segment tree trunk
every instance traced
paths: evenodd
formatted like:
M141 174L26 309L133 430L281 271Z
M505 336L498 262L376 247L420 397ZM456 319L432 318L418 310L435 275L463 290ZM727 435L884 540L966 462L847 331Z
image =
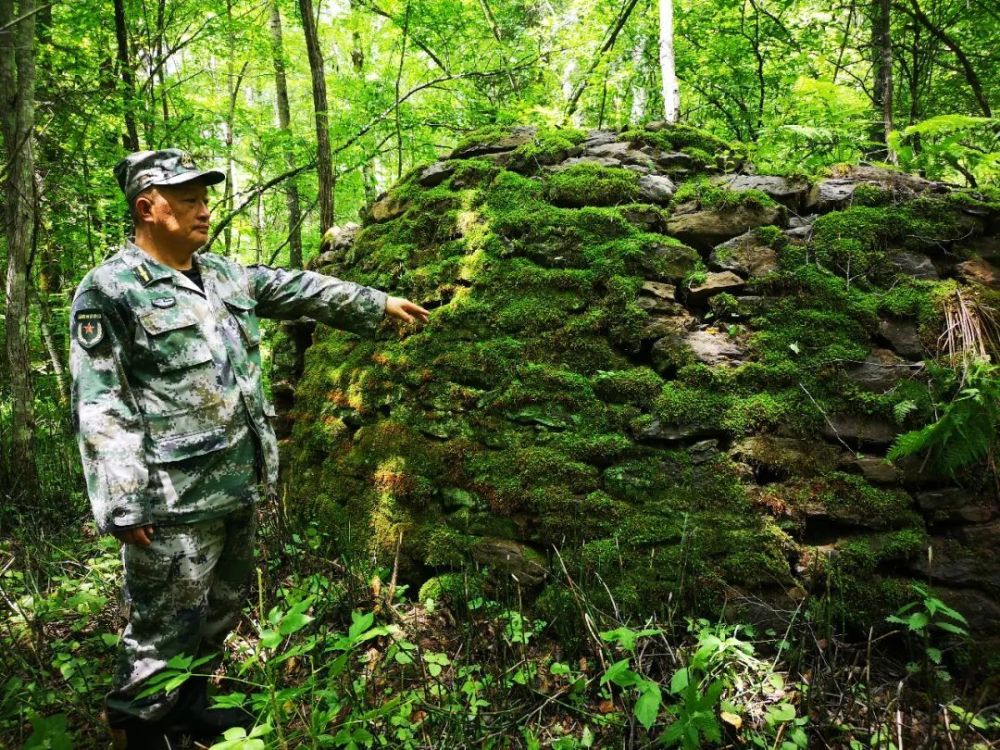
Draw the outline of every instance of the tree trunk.
M666 121L672 123L677 122L679 114L679 89L676 74L673 33L673 0L659 0L659 53L662 81L662 91Z
M645 38L639 36L633 49L632 56L633 74L632 78L631 91L632 96L630 122L634 124L639 124L645 121L647 100L647 93L645 83ZM602 96L601 112L598 119L602 122L606 93L606 78Z
M327 94L323 62L312 4L312 0L298 0L306 44L311 76L317 141L317 167L319 186L320 230L321 234L334 224L334 183L329 134Z
M945 31L934 24L921 8L917 0L910 0L910 7L914 19L926 28L930 34L946 46L955 56L959 63L972 90L976 100L985 117L992 118L992 112L981 82L968 57L955 40L948 35Z
M884 145L888 161L895 161L894 153L888 147L888 139L893 127L893 55L890 28L891 30L890 0L872 0L872 45L874 68L873 98L876 109L880 111L882 123L873 129L873 140Z
M39 306L40 314L39 323L43 342L56 379L60 403L66 409L69 405L69 385L67 377L67 369L63 358L64 342L54 334L51 324L51 315L45 293L41 291L36 295Z
M639 1L637 0L628 0L613 25L609 29L604 41L585 73L570 95L564 116L567 121L575 114L580 99L588 84L590 78L599 65L604 55L608 53L614 46L618 37ZM567 65L564 74L564 92L568 84L571 66Z
M5 324L6 328L6 349L11 410L8 494L19 505L25 507L29 497L37 493L37 470L33 448L34 422L29 343L29 308L27 295L30 257L35 231L36 195L34 177L33 148L35 64L34 58L35 0L21 0L16 9L13 0L1 0L0 6L0 62L0 107L7 162L5 192L8 253L7 259ZM14 18L21 19L9 27Z
M135 91L133 71L129 59L126 22L124 6L124 0L114 0L114 15L117 46L117 60L123 85L123 111L126 131L123 135L123 146L130 152L140 150L137 127L134 114L135 104Z
M279 126L286 139L285 159L288 170L295 168L295 159L292 147L292 135L290 125L290 109L285 68L285 60L280 12L278 0L272 0L270 20L273 62L276 87L276 110ZM291 178L286 188L286 203L288 211L289 235L289 267L298 269L302 268L301 214L297 182L295 178Z

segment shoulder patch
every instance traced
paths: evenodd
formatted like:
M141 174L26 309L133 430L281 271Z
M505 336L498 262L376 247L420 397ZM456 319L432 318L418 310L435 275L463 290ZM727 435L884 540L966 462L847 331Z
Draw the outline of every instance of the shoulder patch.
M82 309L75 312L73 320L73 336L79 344L86 349L90 349L98 345L105 338L104 313L98 309Z

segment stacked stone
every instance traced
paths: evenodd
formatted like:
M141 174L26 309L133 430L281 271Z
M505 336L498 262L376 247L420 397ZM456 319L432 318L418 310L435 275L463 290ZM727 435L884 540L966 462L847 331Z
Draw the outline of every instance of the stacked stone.
M737 372L756 361L747 343L755 318L781 295L762 283L780 269L785 248L800 248L809 259L817 220L851 208L862 193L890 206L930 197L954 208L960 233L885 248L885 262L893 272L922 280L954 279L960 288L993 294L1000 291L1000 212L983 199L953 200L958 192L944 185L879 167L852 167L822 179L754 174L735 147L709 154L701 147L661 148L638 132L595 131L563 141L548 133L547 148L531 148L544 138L535 128L519 128L460 146L445 159L417 171L366 209L363 226L333 230L312 267L325 272L386 283L386 270L364 255L364 237L376 237L394 222L413 221L414 190L476 188L461 164L474 159L547 185L584 167L635 174L630 200L620 202L621 215L650 235L663 235L663 244L648 243L648 256L677 254L678 243L692 250L689 275L651 274L637 288L633 301L645 316L638 339L617 347L634 367L647 367L669 381L686 362ZM917 457L890 464L883 458L902 427L889 419L859 413L821 411L821 428L812 436L776 425L738 436L695 420L634 419L629 436L638 451L686 452L694 469L721 461L738 476L754 511L767 518L766 533L747 537L754 545L773 535L770 563L787 564L787 574L772 574L767 582L738 572L725 560L718 565L718 579L726 589L786 603L801 599L841 555L856 553L860 542L878 559L876 574L897 581L931 578L980 632L996 634L1000 615L1000 558L995 553L1000 537L995 488L935 474ZM463 524L463 555L530 588L545 585L551 551L562 542L549 527L539 533L529 509L510 510L490 499L491 482L471 479L466 468L457 467L449 485L427 487L417 510L379 516L402 530L414 579L454 567L456 559L427 552L437 527L454 530ZM934 356L934 343L913 316L881 315L865 358L839 369L859 391L882 396L908 381L925 378L924 358ZM422 440L451 442L477 432L464 429L493 392L486 377L470 402L461 406L420 401L417 384L401 382L383 406L367 413L342 403L337 414L350 428L338 450L355 450L365 430L417 411L447 416L439 423L413 421ZM858 505L810 498L803 488L833 471L902 500L907 528L915 529L919 543L894 546L890 533L898 522L859 510ZM294 486L315 487L314 476L336 482L335 475L318 468L332 459L301 447L310 431L321 430L315 391L296 406L297 426L287 463ZM574 419L554 402L508 414L510 421L548 435L567 429ZM595 461L595 475L614 517L623 511L613 478L620 467ZM584 210L587 205L616 206L602 197L549 190L551 205ZM638 551L682 542L630 531L637 569L649 562ZM731 199L709 206L682 191L688 180L722 190ZM384 462L379 469L351 475L352 486L386 490ZM457 277L439 297L420 301L443 306L473 283ZM592 534L612 541L627 533L607 517ZM373 517L371 495L343 515ZM306 376L337 365L321 356L306 364ZM397 533L372 532L384 545L392 553ZM487 453L496 448L484 437L465 449ZM502 238L510 258L522 251L515 238ZM671 125L652 123L646 131L671 135ZM470 513L495 519L469 525ZM432 325L423 336L451 335ZM740 200L740 194L767 196L770 200ZM675 478L665 475L651 480L668 486ZM438 243L462 240L461 230ZM370 361L376 361L382 344L375 343ZM561 255L548 266L560 269Z

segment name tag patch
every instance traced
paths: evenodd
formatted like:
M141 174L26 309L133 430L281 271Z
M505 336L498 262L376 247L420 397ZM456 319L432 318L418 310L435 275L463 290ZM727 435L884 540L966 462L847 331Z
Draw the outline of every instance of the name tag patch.
M156 298L152 299L152 304L159 308L166 308L170 307L174 305L176 301L174 297L164 297L160 298Z
M86 349L91 349L102 341L105 334L103 322L103 313L99 310L80 310L74 315L74 336L79 344Z

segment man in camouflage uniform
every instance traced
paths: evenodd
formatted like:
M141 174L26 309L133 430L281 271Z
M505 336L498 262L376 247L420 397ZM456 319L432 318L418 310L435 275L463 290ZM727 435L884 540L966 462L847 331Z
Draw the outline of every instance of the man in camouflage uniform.
M171 149L130 154L114 171L132 212L136 239L86 275L76 291L71 314L73 408L90 500L98 528L121 539L130 616L121 643L118 673L107 699L109 722L126 733L129 747L170 747L169 734L182 727L209 734L239 720L222 712L205 711L204 681L171 693L137 699L146 681L176 655L217 652L239 613L251 570L258 482L273 490L278 470L276 439L268 418L274 414L262 391L259 317L293 319L305 316L361 334L372 334L383 317L427 321L427 311L412 302L360 285L311 272L241 265L230 259L197 250L208 240L207 186L226 179L220 171L200 171L186 153Z

